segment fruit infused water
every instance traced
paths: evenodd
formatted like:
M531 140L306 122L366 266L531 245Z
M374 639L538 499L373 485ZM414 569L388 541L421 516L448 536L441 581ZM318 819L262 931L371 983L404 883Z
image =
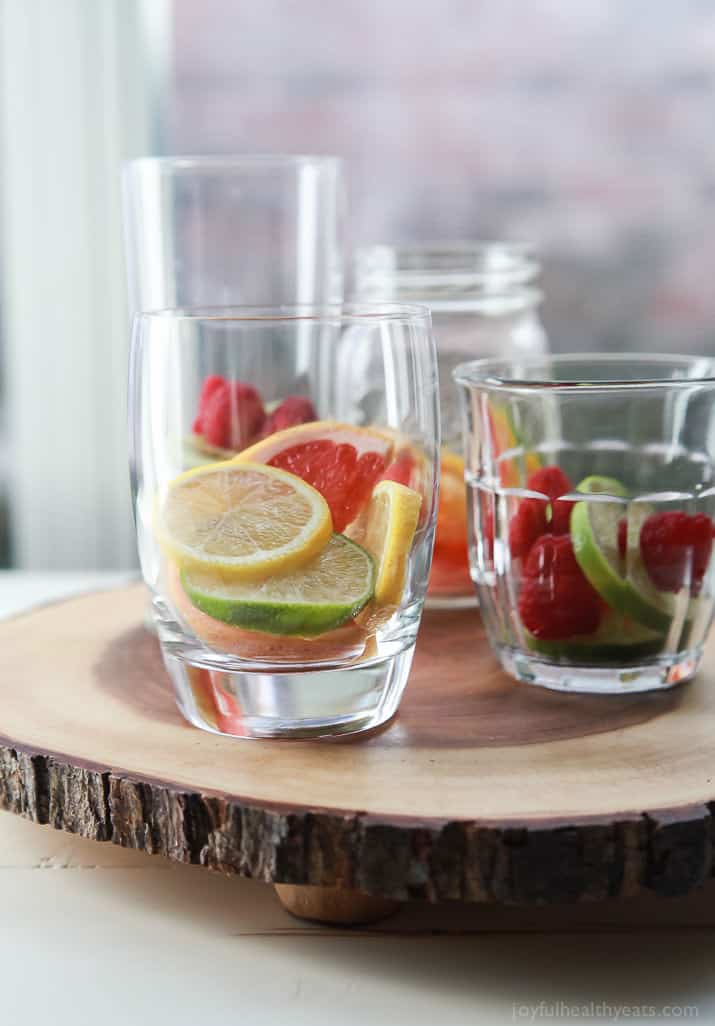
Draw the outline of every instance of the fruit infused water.
M617 693L669 687L691 678L697 669L713 617L713 545L715 488L713 441L715 384L710 361L675 357L560 357L513 366L506 362L482 361L457 368L467 422L470 555L487 634L504 668L521 680L557 689ZM519 442L506 445L497 425L509 421Z
M133 366L135 479L139 541L144 574L154 593L154 615L164 656L184 715L201 727L239 736L307 736L351 732L376 725L393 715L407 679L427 578L434 530L437 459L437 428L434 353L427 312L379 307L371 316L343 312L298 315L227 311L225 316L146 315L139 319ZM343 389L334 383L334 363L358 341L363 347L375 344L391 366L367 416L342 401ZM150 392L153 373L170 384L165 394Z

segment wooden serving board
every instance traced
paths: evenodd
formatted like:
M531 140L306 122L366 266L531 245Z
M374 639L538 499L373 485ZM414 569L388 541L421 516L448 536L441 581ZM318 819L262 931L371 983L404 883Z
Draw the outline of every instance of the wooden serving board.
M187 725L177 711L155 638L141 626L146 592L138 585L47 606L0 624L0 806L35 820L85 836L271 882L352 889L383 898L528 903L689 892L713 874L713 802L715 798L715 647L711 646L697 681L674 690L643 695L583 696L550 692L510 681L492 659L476 613L435 612L425 616L412 675L399 716L386 728L365 739L333 742L239 741L205 733Z

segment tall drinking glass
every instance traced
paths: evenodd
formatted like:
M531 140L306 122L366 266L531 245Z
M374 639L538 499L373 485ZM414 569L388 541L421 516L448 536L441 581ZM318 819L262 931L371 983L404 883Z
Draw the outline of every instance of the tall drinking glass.
M388 720L397 708L409 673L430 567L436 511L439 447L437 366L429 312L421 307L380 304L368 307L240 308L149 313L135 317L130 386L131 462L140 557L145 580L153 595L153 610L164 658L185 718L203 729L242 737L331 735L365 730ZM357 353L367 355L374 370L369 389L357 391L350 373Z
M131 312L167 309L236 305L316 304L343 300L342 222L343 198L341 162L332 156L250 156L142 158L126 163L123 172L123 204L129 296Z

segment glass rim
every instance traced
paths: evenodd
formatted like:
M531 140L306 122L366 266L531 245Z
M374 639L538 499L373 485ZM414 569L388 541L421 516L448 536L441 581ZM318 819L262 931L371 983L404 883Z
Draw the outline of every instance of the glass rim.
M130 159L123 162L122 167L125 172L144 167L156 167L162 170L182 172L187 171L199 172L237 168L285 167L317 165L331 165L338 168L343 162L342 157L326 154L253 153L253 154L178 155L153 156L147 155Z
M599 352L590 354L570 353L528 358L511 361L512 365L517 369L557 364L588 365L609 364L661 366L665 369L677 367L694 371L691 375L678 378L648 375L638 378L617 377L597 378L592 377L561 381L546 377L539 378L507 377L499 373L510 361L497 357L464 362L453 369L452 377L456 384L492 392L512 392L551 391L580 393L585 391L634 390L645 388L685 388L703 384L715 386L715 361L712 357L677 354L646 354L634 352L616 353Z
M342 323L395 322L407 323L422 322L429 327L431 323L431 312L427 306L392 302L360 302L356 303L337 303L265 306L239 305L187 308L172 308L137 312L134 316L134 322L219 321L239 323L261 323L310 322L317 323L338 322Z
M410 243L376 243L357 247L353 258L356 269L365 272L396 274L405 279L426 274L437 275L468 274L475 279L490 278L500 275L522 277L525 282L538 275L539 267L535 245L524 241L494 240L439 240Z

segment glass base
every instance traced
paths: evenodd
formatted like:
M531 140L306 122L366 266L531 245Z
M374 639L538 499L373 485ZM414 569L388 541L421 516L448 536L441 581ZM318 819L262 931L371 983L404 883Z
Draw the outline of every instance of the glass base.
M196 727L215 733L240 738L266 738L305 739L342 736L371 730L390 720L396 712L407 681L414 652L414 645L398 654L365 666L307 672L233 672L206 668L164 651L164 662L174 685L178 705L185 718Z
M700 663L702 652L696 651L663 656L649 662L637 665L605 665L600 667L571 665L551 662L536 658L533 654L505 647L498 647L497 654L502 668L513 677L522 682L562 692L601 694L626 694L667 689L691 679L696 673Z

